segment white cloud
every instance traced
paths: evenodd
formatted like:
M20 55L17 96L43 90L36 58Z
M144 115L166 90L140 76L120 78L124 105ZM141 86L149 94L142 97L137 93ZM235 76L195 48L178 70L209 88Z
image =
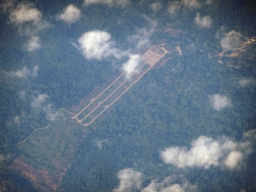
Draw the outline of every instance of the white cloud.
M149 25L149 27L141 28L138 29L135 35L133 35L130 37L128 37L128 41L134 43L137 49L140 50L144 48L144 49L150 46L151 46L150 38L155 30L158 24L158 22L147 17L144 17L148 23Z
M95 4L101 4L111 6L116 5L114 6L119 6L123 7L123 8L131 3L130 0L84 0L84 5L87 6Z
M240 87L244 87L249 85L251 83L251 79L247 79L246 78L239 80L239 82L238 83Z
M240 79L238 82L239 87L248 87L253 86L251 87L256 86L256 80L252 78L242 78L244 79Z
M123 8L132 3L131 2L130 0L114 0L115 4L122 7Z
M151 7L153 11L158 11L162 8L162 4L158 2L155 2L151 4Z
M111 36L109 33L102 31L94 30L96 31L92 31L84 33L78 40L79 43L81 48L84 55L87 59L98 59L100 60L107 57L111 55L114 55L115 57L119 57L119 55L117 49L113 48L113 43L111 40Z
M181 3L186 6L192 8L198 8L202 5L198 2L197 1L197 0L181 0Z
M207 28L211 27L212 23L211 17L210 16L200 17L199 13L197 13L197 15L194 20L196 24L202 27Z
M129 50L127 51L121 51L117 49L114 47L114 43L111 39L111 35L107 32L101 31L95 30L97 31L92 31L84 33L78 40L80 47L81 50L84 55L87 59L97 59L99 60L104 59L110 56L114 56L116 59L120 59L122 57L127 56L130 58L122 66L123 70L127 72L126 76L129 77L132 72L136 69L141 60L140 55L136 54L131 54Z
M135 70L139 64L141 60L141 59L140 55L136 54L132 55L131 53L129 60L125 63L123 65L123 69L126 73L126 77L129 78L130 76Z
M42 15L40 11L37 9L32 7L32 4L25 4L21 3L23 4L19 4L17 8L11 12L10 17L11 22L16 23L14 24L19 24L27 22L33 22L37 23L38 22L42 19Z
M247 142L247 140L251 142L254 142L256 139L256 129L251 129L253 130L250 130L243 134L244 141L245 139Z
M21 121L20 123L20 117L19 116L15 116L15 119L14 117L13 121L16 125L20 126Z
M35 110L40 112L41 111L45 112L47 119L51 120L54 115L55 112L53 108L53 105L47 101L49 98L49 96L47 94L43 94L37 93L37 96L33 98L31 105L32 105L32 106Z
M241 33L237 32L234 30L230 31L229 33L225 33L223 37L220 42L222 47L224 50L227 49L235 49L241 47L243 43L243 39L244 41L245 39Z
M156 191L163 192L179 192L188 191L195 192L197 191L197 187L196 185L192 185L187 181L183 178L178 177L174 175L175 176L170 176L165 178L162 181L152 180L150 184L144 188L142 190L143 174L140 172L136 171L132 169L127 168L122 170L118 172L118 177L120 181L119 187L114 189L114 192L130 192L134 191L149 192L158 192ZM180 184L175 182L176 179L182 180Z
M46 105L41 109L45 112L46 116L46 118L49 120L54 120L55 111L53 105L50 103Z
M145 28L141 28L143 29L139 29L137 34L132 36L131 39L132 41L136 43L136 45L137 49L141 49L145 47L147 47L151 45L150 39L149 39L152 33Z
M213 0L206 0L206 4L210 5L211 4L213 3Z
M179 9L180 9L181 5L179 1L173 1L169 3L168 6L168 12L171 14L176 14Z
M14 117L10 120L6 122L6 124L8 127L12 126L19 127L21 123L20 118L19 116L16 116Z
M149 184L146 188L142 189L142 191L140 192L158 192L156 191L165 192L182 192L186 191L179 185L181 184L173 184L167 187L163 187L160 189L158 188L160 188L158 183L155 183L153 182Z
M192 148L188 151L187 149L178 147L171 147L162 152L161 155L163 159L164 162L168 164L172 164L179 167L179 168L188 167L198 166L201 167L208 168L212 165L214 166L218 166L219 164L219 160L222 154L222 152L219 143L210 138L204 136L200 136L197 140L192 142Z
M25 67L21 70L20 71L12 72L10 73L11 77L12 75L17 77L26 79L30 77L36 77L37 75L37 73L39 68L40 67L36 66L32 69L34 70L30 70Z
M84 0L84 4L87 6L93 4L105 4L111 6L112 6L114 1L112 0Z
M76 22L80 19L81 15L81 11L76 7L72 4L70 4L65 10L58 18L59 19L60 19L69 24L75 23Z
M113 191L116 192L130 192L134 191L149 192L180 192L187 191L194 192L198 191L198 187L195 185L193 185L181 176L182 175L178 176L174 175L166 177L161 181L160 179L160 181L156 179L152 180L149 185L143 188L142 189L143 178L143 174L130 168L128 168L122 170L118 172L118 177L120 181L119 187L114 189Z
M232 106L231 101L230 99L225 96L221 96L220 94L216 94L212 96L210 96L210 101L213 107L213 109L217 110L218 111L219 111L227 107L228 107Z
M31 51L38 50L40 47L41 49L40 40L38 36L35 36L31 37L31 38L28 42L26 46L25 46L28 51Z
M105 143L109 142L108 141L108 139L103 139L105 140L96 140L96 143L99 148L103 148L102 147L104 144Z
M35 34L37 32L44 29L50 25L45 21L41 18L43 18L42 12L37 9L33 7L35 6L31 3L21 3L16 6L18 7L12 7L9 12L10 12L10 20L11 22L19 27L19 31L23 34L28 35L30 36Z
M30 75L30 70L28 70L25 66L23 69L15 72L12 72L10 73L14 75L12 76L16 76L20 78L28 78Z
M182 1L174 0L176 1L172 1L168 3L168 12L173 15L177 13L180 9L186 7L192 9L196 9L202 6L201 5L197 0L180 0Z
M125 169L124 169L118 172L118 177L120 181L119 187L115 189L114 188L114 192L129 192L136 191L140 189L142 184L142 178L143 174L139 172L129 168Z
M20 90L18 94L19 94L19 96L23 99L25 99L26 95L27 94L25 90Z
M36 66L31 70L27 69L27 67L24 67L23 69L15 71L9 72L4 71L0 70L0 75L1 73L0 78L1 76L0 82L9 84L8 83L12 84L15 80L24 79L33 78L37 76L37 73L39 68L40 67Z
M242 152L238 151L232 151L228 156L224 162L225 165L231 169L235 169L233 168L237 167L238 163L242 160L243 156L244 156Z
M47 98L48 98L50 97L46 94L38 94L36 98L34 98L34 100L32 102L32 107L35 108L41 108L43 103L45 102Z
M206 169L210 168L212 166L219 166L226 167L230 169L234 169L237 168L244 158L245 155L249 155L252 151L252 143L255 142L256 136L256 131L252 129L252 131L245 133L243 138L241 142L234 142L228 138L224 138L217 140L205 136L201 136L196 140L192 141L190 150L183 147L170 147L161 152L161 156L163 160L166 164L171 164L180 168L191 167L202 167Z
M184 192L185 190L178 184L174 184L170 186L163 190L161 191L164 192Z
M192 185L188 182L186 180L182 181L182 183L181 184L177 183L174 181L176 177L174 177L168 176L170 177L166 177L163 181L159 182L155 180L151 181L151 183L146 187L141 190L141 192L183 192L185 191L196 192L198 188L196 185Z

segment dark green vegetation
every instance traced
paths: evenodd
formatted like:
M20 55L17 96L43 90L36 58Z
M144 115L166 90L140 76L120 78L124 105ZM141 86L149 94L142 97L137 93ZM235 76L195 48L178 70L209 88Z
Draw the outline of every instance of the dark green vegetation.
M16 175L8 174L4 174L6 175L0 175L0 187L1 191L6 191L13 192L17 191L26 192L36 192L36 191L32 186L30 182L26 179Z

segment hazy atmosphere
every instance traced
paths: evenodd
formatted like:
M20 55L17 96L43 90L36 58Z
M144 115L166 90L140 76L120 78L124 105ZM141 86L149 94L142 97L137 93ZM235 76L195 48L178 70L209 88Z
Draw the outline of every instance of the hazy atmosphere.
M256 5L251 1L229 0L98 0L54 0L50 1L30 0L2 0L0 4L0 63L0 191L79 191L98 192L102 191L125 192L180 192L193 191L197 192L226 191L248 192L256 190L256 120L256 104L255 100L256 80Z

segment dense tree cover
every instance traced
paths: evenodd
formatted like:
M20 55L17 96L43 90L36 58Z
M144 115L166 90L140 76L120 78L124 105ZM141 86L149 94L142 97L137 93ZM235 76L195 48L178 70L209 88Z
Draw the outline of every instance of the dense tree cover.
M92 165L97 171L96 175L89 174L91 178L100 173L105 166L110 166L116 162L114 170L120 170L126 167L132 167L146 175L146 177L166 177L169 173L178 174L184 171L184 175L188 175L192 182L199 183L200 188L206 191L226 191L234 190L235 186L232 183L246 187L246 176L237 174L234 178L234 174L224 170L212 169L208 171L191 169L185 170L179 170L174 167L163 165L162 161L159 156L159 152L170 146L190 146L190 142L201 135L216 138L226 135L237 139L241 139L245 124L243 113L248 113L249 107L226 109L217 112L213 110L209 101L209 96L213 94L220 93L230 95L236 92L236 96L240 95L251 97L250 94L246 95L230 85L235 71L225 66L221 67L215 65L216 61L207 59L200 61L196 53L187 58L179 58L169 61L163 68L152 70L121 99L114 107L109 110L110 113L105 114L91 127L96 128L89 136L90 143L94 143L106 139L105 145L104 141L100 149L94 146L95 151L91 151L81 146L77 158L80 159L88 158L90 155L94 160L94 152L100 150L105 156L100 158L105 162L104 166L96 164ZM79 171L83 167L79 164L73 163L72 172L89 175ZM73 179L71 175L67 175L64 183L68 182ZM219 183L224 178L230 182ZM104 180L108 183L110 178L106 177ZM106 157L110 157L110 160L105 160ZM88 159L84 163L92 161ZM80 182L86 182L87 178ZM234 103L234 105L239 105L239 103ZM232 88L227 89L227 86Z

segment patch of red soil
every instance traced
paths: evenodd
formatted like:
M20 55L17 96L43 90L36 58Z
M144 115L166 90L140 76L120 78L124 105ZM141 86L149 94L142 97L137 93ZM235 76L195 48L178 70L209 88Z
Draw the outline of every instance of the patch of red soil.
M50 172L46 170L42 170L36 169L25 161L19 157L15 158L10 166L8 166L8 169L12 169L14 170L21 171L22 176L28 179L34 184L39 186L45 191L55 191L57 188L59 183L62 179L64 176L67 169L65 169L59 172L59 174L55 175L51 174Z

